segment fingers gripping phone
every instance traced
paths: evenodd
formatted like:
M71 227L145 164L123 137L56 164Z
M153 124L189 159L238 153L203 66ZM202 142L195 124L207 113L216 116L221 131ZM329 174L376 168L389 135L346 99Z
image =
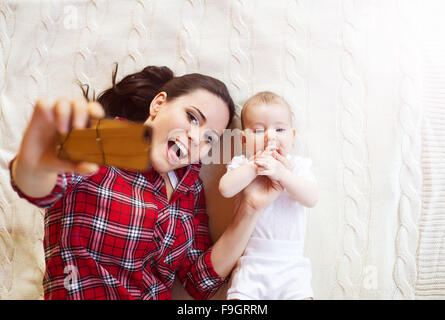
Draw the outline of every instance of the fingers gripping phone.
M133 170L142 172L148 170L150 166L150 143L152 135L151 128L142 124L128 121L109 119L91 119L89 127L81 129L73 129L67 134L58 134L56 141L56 153L58 158L75 162L80 161L84 161L96 163L105 166L114 166L120 168Z

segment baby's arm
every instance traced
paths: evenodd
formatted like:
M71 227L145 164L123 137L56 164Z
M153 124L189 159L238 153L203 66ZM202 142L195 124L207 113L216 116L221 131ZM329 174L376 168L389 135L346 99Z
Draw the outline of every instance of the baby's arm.
M266 175L279 182L292 198L304 206L310 208L314 207L318 200L318 189L316 184L298 176L290 170L289 164L286 158L282 156L279 152L273 151L271 155L265 155L255 160L255 162L259 167L259 175Z
M252 182L256 178L257 174L256 170L256 166L253 161L250 161L237 168L228 171L224 174L220 180L219 185L219 190L223 197L228 198L232 197L240 192Z
M293 172L289 171L289 173L284 175L280 182L284 189L289 193L292 198L300 203L304 206L310 208L314 207L318 200L318 189L316 184L312 182L299 177Z

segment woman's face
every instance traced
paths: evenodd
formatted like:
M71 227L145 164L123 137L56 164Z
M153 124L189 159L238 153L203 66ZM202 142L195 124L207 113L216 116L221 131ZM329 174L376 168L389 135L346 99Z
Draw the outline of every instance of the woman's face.
M198 89L190 93L167 101L167 96L165 92L159 93L153 100L150 105L150 115L145 124L151 126L153 130L151 145L151 162L154 169L161 174L187 165L198 161L204 157L210 150L213 144L217 143L229 121L229 111L227 106L222 99L204 89Z

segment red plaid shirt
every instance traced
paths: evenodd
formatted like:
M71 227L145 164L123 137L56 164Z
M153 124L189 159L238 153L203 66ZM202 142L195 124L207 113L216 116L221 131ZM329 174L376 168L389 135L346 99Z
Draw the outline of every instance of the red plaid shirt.
M43 284L46 299L172 299L170 294L176 273L189 293L196 299L205 299L211 297L225 280L216 273L211 262L211 241L209 236L203 184L198 176L200 165L195 164L175 171L179 182L168 203L164 179L153 169L143 174L111 167L101 167L97 174L85 177L72 174L59 174L56 185L50 195L42 198L32 198L25 195L11 182L13 187L19 195L39 207L46 208L44 245L46 266Z

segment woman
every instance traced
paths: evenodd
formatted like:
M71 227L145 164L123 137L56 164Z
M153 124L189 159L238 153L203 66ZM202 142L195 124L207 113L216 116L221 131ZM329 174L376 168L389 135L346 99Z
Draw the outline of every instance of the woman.
M146 67L140 72L127 76L116 85L115 80L117 68L113 76L113 86L100 95L97 102L58 100L54 105L42 100L37 102L32 118L25 132L19 152L10 164L12 185L20 196L41 207L46 208L44 241L46 268L43 284L46 299L169 299L175 274L193 298L210 298L222 284L244 250L262 209L279 194L279 186L270 184L266 178L251 185L237 206L233 220L218 241L212 247L208 231L208 217L205 211L204 192L199 174L201 156L206 154L233 118L233 102L224 84L216 79L198 74L175 77L167 67ZM55 158L53 146L56 133L67 133L70 127L85 128L89 116L100 118L106 115L110 117L120 117L145 123L153 128L151 160L152 167L148 172L138 173L111 167L102 167L89 163L72 163ZM179 152L172 151L174 145Z

